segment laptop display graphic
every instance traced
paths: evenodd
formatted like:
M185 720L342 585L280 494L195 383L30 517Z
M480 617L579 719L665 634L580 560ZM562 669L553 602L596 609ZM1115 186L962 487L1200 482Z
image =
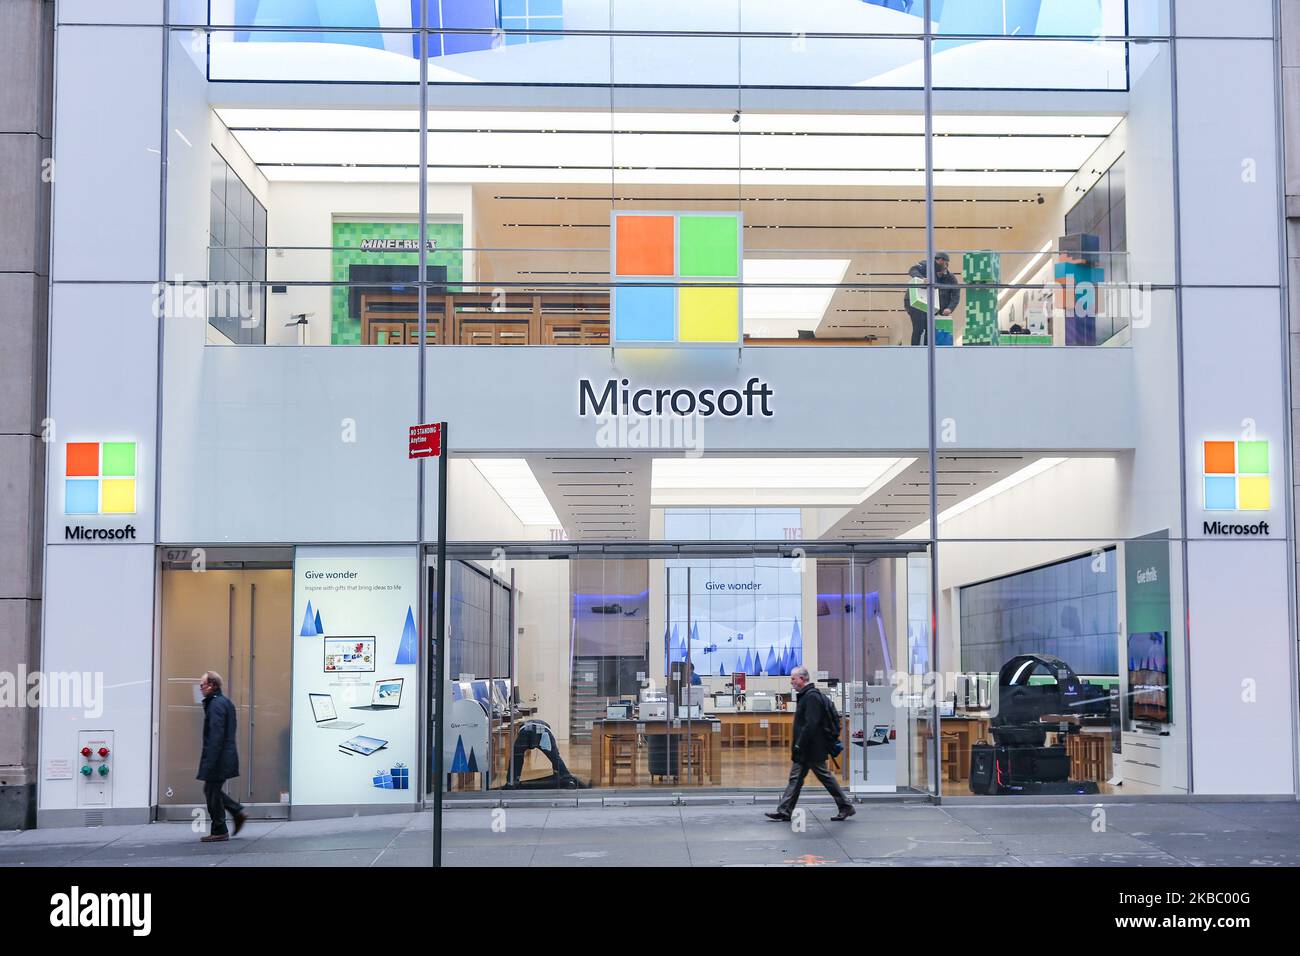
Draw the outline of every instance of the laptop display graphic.
M373 684L372 699L369 705L359 705L350 709L371 711L392 710L399 708L405 678L394 678L378 680Z
M309 698L317 728L336 730L350 730L362 726L362 722L349 722L339 721L331 694L308 693Z

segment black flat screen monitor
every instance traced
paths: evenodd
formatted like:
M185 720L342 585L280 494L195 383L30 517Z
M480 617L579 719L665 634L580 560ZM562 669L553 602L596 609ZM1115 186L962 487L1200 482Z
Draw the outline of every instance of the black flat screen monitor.
M349 268L348 315L359 321L361 309L361 296L365 294L372 295L393 292L415 292L418 279L418 264L351 264ZM429 296L446 295L447 269L445 265L427 265L427 279L432 284L429 288ZM412 302L412 312L419 308Z

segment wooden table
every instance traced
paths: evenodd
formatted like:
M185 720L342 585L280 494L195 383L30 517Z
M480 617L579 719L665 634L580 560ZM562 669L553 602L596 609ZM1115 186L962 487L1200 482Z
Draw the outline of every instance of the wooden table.
M1104 783L1110 778L1109 759L1112 749L1111 733L1109 728L1081 729L1078 733L1056 734L1056 742L1064 746L1071 762L1070 778Z
M722 743L732 746L748 746L754 735L751 730L758 729L761 739L758 743L767 746L777 745L788 748L791 744L794 715L794 710L761 712L732 710L715 710L705 714L721 721Z
M638 785L638 769L642 737L670 734L678 740L677 747L679 758L688 752L686 737L688 733L688 722L685 718L671 721L651 720L594 719L592 723L591 751L591 774L593 787L607 786L606 764L609 756L609 742L615 739L635 737L636 760L634 764L632 786ZM718 720L705 717L689 720L689 735L704 737L704 745L701 752L703 776L707 784L721 786L721 725Z
M989 738L989 719L981 716L964 715L944 717L940 719L940 731L942 735L954 734L957 738L956 780L969 780L971 745L982 739ZM922 717L917 720L925 729L918 735L922 742L921 754L924 765L928 770L928 741L933 738L933 732L929 726L929 718ZM943 751L941 746L941 775L946 769L943 765Z

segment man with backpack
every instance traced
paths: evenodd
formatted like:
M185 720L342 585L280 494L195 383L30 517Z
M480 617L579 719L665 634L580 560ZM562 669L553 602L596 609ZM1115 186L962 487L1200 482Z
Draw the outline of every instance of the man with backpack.
M811 681L807 669L801 665L792 671L790 681L798 701L792 730L792 765L787 786L776 811L764 813L772 820L789 821L800 794L805 776L810 770L832 796L839 812L830 819L841 821L855 815L855 810L846 798L835 777L826 766L827 757L838 754L842 749L840 738L840 717L833 704Z

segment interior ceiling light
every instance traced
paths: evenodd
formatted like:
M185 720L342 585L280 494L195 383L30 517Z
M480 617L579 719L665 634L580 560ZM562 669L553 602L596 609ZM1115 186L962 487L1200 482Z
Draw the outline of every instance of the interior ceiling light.
M850 264L849 259L755 259L745 258L743 276L746 284L755 283L785 286L781 288L746 288L742 298L744 319L747 332L767 337L794 337L798 328L817 329Z
M708 457L696 458L654 458L652 465L651 505L670 505L689 499L692 494L705 495L711 500L733 493L737 503L750 503L747 492L761 492L765 498L792 502L815 501L818 505L855 504L880 476L895 466L899 459L838 457L826 458L769 457L738 458Z
M489 458L470 459L474 465L523 524L559 526L560 522L530 467L525 459Z
M1009 285L1014 286L1018 285L1025 277L1031 273L1054 246L1055 240L1049 239L1042 247L1029 261L1010 281ZM1011 288L1002 290L999 299L999 307L1013 294L1018 290Z
M627 183L632 184L735 185L738 177L743 185L922 185L924 145L921 116L876 115L745 114L745 160L738 171L735 148L737 132L730 113L680 113L442 110L428 113L431 182ZM269 179L411 181L418 166L419 110L239 108L218 108L217 113ZM1063 187L1122 119L1117 116L990 115L936 115L935 182L941 186Z
M942 524L963 513L1069 460L1065 457L1044 457L1024 467L973 495L938 513L938 523ZM922 523L899 537L914 537L924 534L928 521Z

